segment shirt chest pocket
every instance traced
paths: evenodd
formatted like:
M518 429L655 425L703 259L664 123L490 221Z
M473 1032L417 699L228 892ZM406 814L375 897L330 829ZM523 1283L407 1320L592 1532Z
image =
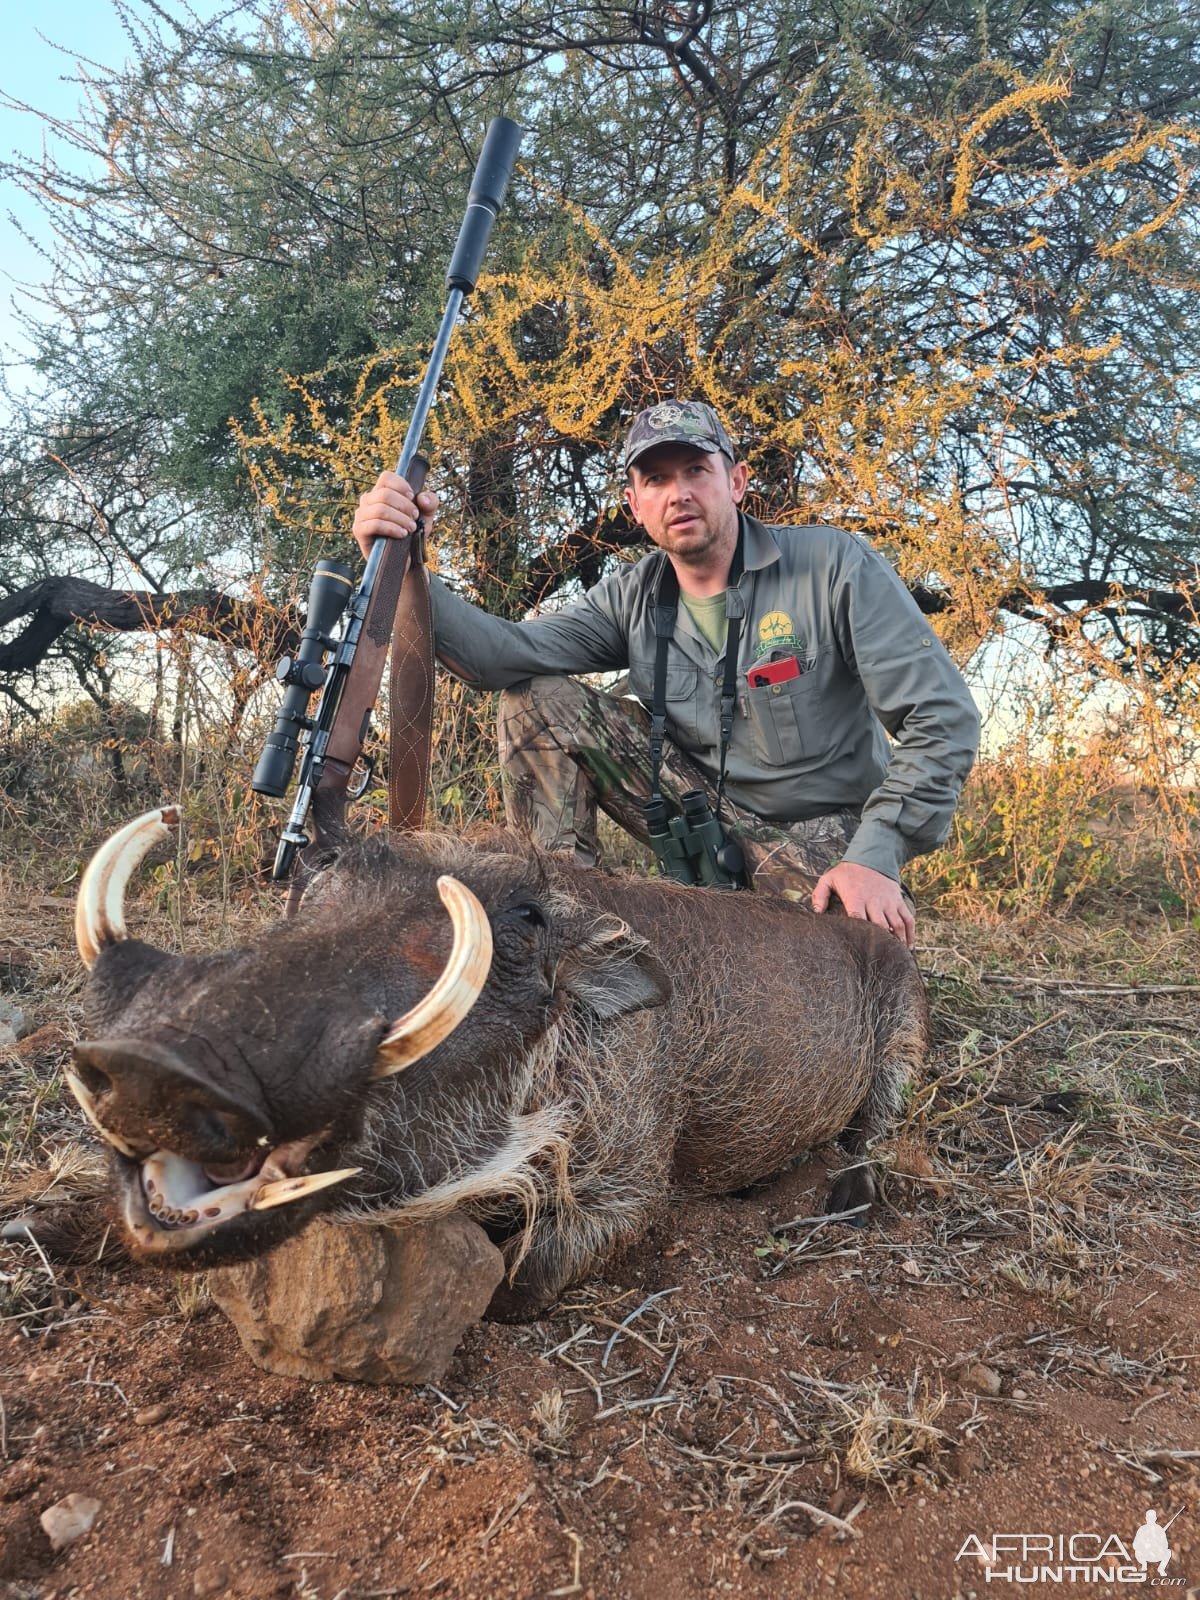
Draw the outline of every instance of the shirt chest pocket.
M711 709L707 717L700 703L700 674L697 666L685 660L668 658L666 680L666 708L668 716L668 731L675 734L678 741L691 747L705 746L713 742L706 734L706 722L712 721ZM653 657L630 660L628 687L648 710L652 710L655 664Z
M742 703L750 728L755 755L769 766L787 766L816 755L829 744L828 701L821 688L822 675L818 664L813 669L796 677L774 684L746 688Z

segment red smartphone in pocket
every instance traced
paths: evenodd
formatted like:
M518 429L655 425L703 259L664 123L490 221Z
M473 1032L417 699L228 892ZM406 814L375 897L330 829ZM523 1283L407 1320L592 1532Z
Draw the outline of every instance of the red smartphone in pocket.
M747 676L749 686L755 688L773 686L801 676L799 659L793 655L777 661L756 664L749 669Z

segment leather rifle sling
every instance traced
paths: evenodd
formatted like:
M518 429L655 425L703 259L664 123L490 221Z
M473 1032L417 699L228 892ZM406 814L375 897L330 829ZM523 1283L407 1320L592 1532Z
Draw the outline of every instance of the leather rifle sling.
M325 754L325 764L335 775L329 791L339 797L338 823L346 807L346 786L363 747L384 672L384 666L402 601L406 575L413 564L414 542L421 538L419 531L405 539L387 539L355 651ZM407 475L413 493L418 495L430 464L423 456L414 456ZM324 783L314 796L314 818L320 838L319 802ZM427 645L432 663L432 630L426 629ZM430 719L432 723L432 669L430 665ZM427 785L427 776L421 776L422 799ZM430 602L426 593L426 619ZM426 740L426 770L429 763ZM424 565L420 577L424 585Z
M432 619L427 572L424 563L422 529L417 530L400 594L393 631L389 687L390 707L389 748L389 825L392 830L410 831L423 826L427 806L430 770L434 682L435 678Z
M409 567L412 536L387 541L355 649L354 658L344 686L326 751L326 769L332 769L334 781L329 787L331 793L341 793L343 806L349 775L360 758L381 682L391 639L394 617L406 571ZM326 786L324 782L316 791L314 804Z
M412 536L387 542L381 561L326 749L323 780L314 791L311 812L314 855L324 848L340 846L346 838L345 816L348 787L354 767L360 758L383 675L397 603L410 562ZM290 918L298 913L311 872L304 850L291 877L285 915Z

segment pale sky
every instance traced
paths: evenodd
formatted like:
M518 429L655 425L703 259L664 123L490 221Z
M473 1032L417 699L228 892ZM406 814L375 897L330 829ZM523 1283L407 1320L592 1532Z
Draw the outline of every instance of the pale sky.
M47 135L37 115L15 108L14 101L63 120L72 120L86 93L78 81L80 62L110 66L122 63L129 53L129 43L112 0L47 0L39 6L12 4L5 8L3 48L0 52L0 160L9 161L17 154L37 156ZM21 226L48 245L51 234L41 210L9 181L0 177L0 354L7 363L25 352L11 307L22 283L38 284L47 276L45 262L19 232ZM193 0L192 13L206 17L235 9L234 0ZM20 372L11 374L15 388L20 386Z
M12 6L6 21L4 47L0 68L0 159L11 161L15 155L36 155L42 149L44 130L37 117L10 104L16 100L63 119L72 117L82 98L80 84L68 80L77 75L79 57L106 63L124 58L127 42L109 0L50 0L44 7ZM12 302L21 282L40 282L45 275L45 263L21 235L17 224L44 240L50 234L40 210L8 180L0 178L0 206L3 249L0 253L0 344L7 359L22 348L12 313Z

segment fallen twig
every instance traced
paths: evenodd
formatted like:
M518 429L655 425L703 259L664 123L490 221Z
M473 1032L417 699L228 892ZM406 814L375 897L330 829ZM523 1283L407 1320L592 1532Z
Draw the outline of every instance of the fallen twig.
M654 1302L679 1292L682 1286L675 1286L651 1294L617 1326L605 1347L600 1363L602 1368L606 1367L610 1355L621 1333L647 1309Z
M488 1527L480 1537L481 1548L486 1549L492 1537L508 1524L533 1495L536 1486L531 1483L525 1487L506 1511L497 1512Z
M573 1541L574 1546L573 1561L573 1576L570 1584L549 1592L551 1597L563 1597L572 1595L581 1591L582 1587L580 1579L581 1561L581 1555L583 1544L582 1539L572 1529L564 1529L566 1536Z
M844 1211L792 1219L786 1222L775 1222L770 1225L770 1231L774 1234L802 1227L822 1227L830 1223L849 1220L870 1210L869 1202Z
M1043 978L1037 975L1011 975L995 973L982 973L982 982L1019 990L1023 985L1034 991L1051 991L1067 996L1102 996L1125 997L1173 995L1183 994L1200 995L1200 985L1127 985L1084 982L1079 980Z

